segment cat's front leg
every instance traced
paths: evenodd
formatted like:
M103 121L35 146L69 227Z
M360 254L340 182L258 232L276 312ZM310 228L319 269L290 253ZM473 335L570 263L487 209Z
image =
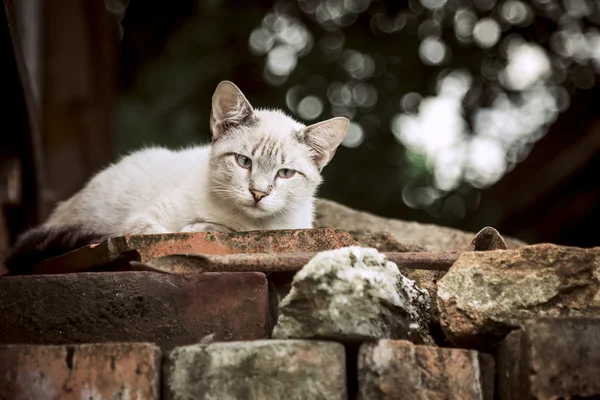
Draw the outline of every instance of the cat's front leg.
M124 225L124 229L127 235L133 235L156 234L166 233L170 233L170 231L159 223L151 218L143 216L135 216L126 221Z
M232 232L232 229L224 225L209 223L204 222L200 223L196 223L188 225L182 228L181 232L206 232L210 231L225 232Z

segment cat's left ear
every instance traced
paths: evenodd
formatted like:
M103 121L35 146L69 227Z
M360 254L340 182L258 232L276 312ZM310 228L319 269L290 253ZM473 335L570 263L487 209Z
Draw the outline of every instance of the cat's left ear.
M316 151L315 161L320 171L330 162L339 146L346 136L349 126L349 120L344 117L336 117L331 119L314 124L307 127L302 131L305 142Z
M216 140L230 128L248 123L254 117L254 110L242 92L236 85L229 81L222 81L216 88L212 98L212 107L210 119L210 126L212 133L212 141Z

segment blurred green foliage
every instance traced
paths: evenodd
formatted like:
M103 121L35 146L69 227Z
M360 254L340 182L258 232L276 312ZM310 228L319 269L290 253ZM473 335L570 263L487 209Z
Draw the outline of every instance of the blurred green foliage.
M131 2L122 23L120 94L116 110L116 153L122 154L145 145L157 144L172 147L209 142L210 97L218 82L225 79L235 81L255 107L279 107L305 123L340 115L349 116L353 122L350 135L324 173L326 181L319 195L383 215L451 225L478 207L480 190L493 184L527 155L534 143L542 137L560 112L566 111L573 91L594 87L600 67L600 6L598 1L574 0L501 1L493 0L350 0L251 2L236 0L215 0L198 2L179 2L171 8L160 2Z

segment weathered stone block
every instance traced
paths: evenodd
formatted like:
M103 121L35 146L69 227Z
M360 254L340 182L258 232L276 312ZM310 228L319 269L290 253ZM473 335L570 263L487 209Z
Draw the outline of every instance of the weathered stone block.
M353 231L349 232L355 240L361 243L362 247L374 248L381 252L413 252L426 251L423 247L413 244L408 244L400 243L390 232L374 232L367 230L360 230L358 231Z
M113 343L107 344L64 346L6 345L0 346L0 399L26 399L39 400L54 399L69 400L92 399L159 399L160 389L160 364L161 358L159 348L152 344L136 343L123 344Z
M429 250L449 250L460 249L470 246L475 234L474 232L467 232L451 228L439 226L432 224L425 224L397 219L388 219L366 212L355 210L345 206L326 199L318 199L315 203L315 216L314 227L328 227L351 231L364 231L379 232L386 231L391 233L401 244L423 247ZM522 247L525 243L517 239L504 237L509 248Z
M64 344L75 343L148 341L157 343L165 350L176 346L197 343L205 336L213 334L215 340L236 340L267 338L268 293L266 276L261 273L211 273L176 275L142 272L122 272L118 273L85 273L58 275L2 277L0 284L0 343Z
M503 250L463 253L443 278L438 281L437 301L442 328L452 343L462 347L479 347L492 345L500 340L509 332L518 327L524 320L537 317L570 316L589 316L600 315L600 248L586 249L543 244L524 247L517 250Z
M322 338L339 340L349 342L381 338L408 339L421 343L433 343L427 327L430 317L428 312L429 298L427 291L419 288L400 273L397 266L376 250L357 247L350 247L341 249L319 253L300 271L294 276L291 292L280 302L278 322L273 331L273 337L281 339L288 338Z
M207 345L196 345L177 348L170 352L163 367L163 397L168 400L201 399L218 399L227 400L242 399L299 400L304 399L347 400L344 346L332 342L263 340L259 341L219 343Z
M452 349L414 345L407 341L381 340L374 343L363 344L359 351L358 366L359 400L419 400L423 399L434 400L492 400L494 376L493 360L491 356L480 354L474 350Z
M600 398L600 318L589 319L583 318L546 318L524 322L522 329L510 333L502 343L497 351L498 379L498 394L500 400L540 399L583 399Z

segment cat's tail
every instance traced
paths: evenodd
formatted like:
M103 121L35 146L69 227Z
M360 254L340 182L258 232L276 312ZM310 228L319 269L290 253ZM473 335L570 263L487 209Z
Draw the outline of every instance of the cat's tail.
M58 256L81 247L94 243L98 243L104 239L103 236L81 226L67 226L55 228L51 228L43 226L41 226L30 229L17 238L16 243L8 253L4 261L4 264L10 272L10 274L25 274L30 273L35 265L47 259Z

